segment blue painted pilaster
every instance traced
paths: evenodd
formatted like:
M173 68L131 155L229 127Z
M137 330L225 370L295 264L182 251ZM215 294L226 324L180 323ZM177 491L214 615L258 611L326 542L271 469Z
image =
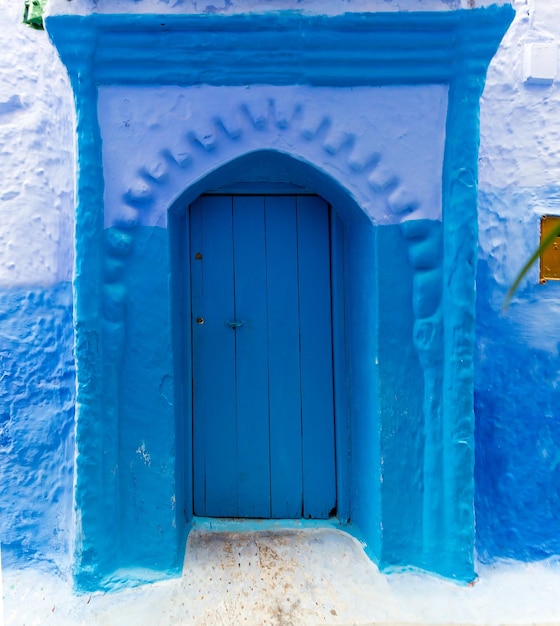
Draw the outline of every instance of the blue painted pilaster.
M475 286L477 230L477 194L479 127L479 100L484 84L487 64L468 60L468 38L461 39L461 49L465 58L458 64L456 77L450 86L447 135L456 139L447 142L444 165L443 210L443 241L445 253L443 264L443 295L442 302L444 355L442 401L443 415L442 450L443 468L442 483L444 498L443 519L443 534L446 550L441 573L461 579L474 578L474 410L473 406L474 380L473 354L475 333Z
M76 102L76 130L79 140L77 146L76 231L76 254L74 278L74 307L75 347L77 367L76 428L76 476L75 489L76 529L74 570L77 586L85 588L96 588L101 580L115 554L117 518L114 477L112 488L107 484L107 465L112 457L105 448L108 428L115 427L105 420L103 378L103 343L101 281L103 249L103 177L101 155L101 141L97 118L97 88L93 79L91 60L97 39L95 31L80 32L75 30L71 35L72 43L67 50L67 63L75 68L70 74Z

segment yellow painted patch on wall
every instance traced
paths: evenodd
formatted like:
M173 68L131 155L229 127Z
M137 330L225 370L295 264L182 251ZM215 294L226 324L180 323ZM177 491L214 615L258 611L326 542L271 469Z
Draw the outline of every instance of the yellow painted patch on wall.
M540 282L544 283L549 280L560 280L560 235L556 240L542 251L540 259ZM557 228L560 222L560 216L544 215L541 220L540 241L542 242L554 228Z

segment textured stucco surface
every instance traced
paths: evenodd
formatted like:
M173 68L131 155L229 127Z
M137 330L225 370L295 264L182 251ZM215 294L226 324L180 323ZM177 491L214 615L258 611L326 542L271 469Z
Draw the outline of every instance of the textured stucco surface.
M489 559L498 555L531 560L560 552L558 517L560 510L559 474L560 432L559 340L560 336L560 283L538 284L538 265L533 268L506 311L502 310L505 294L522 265L538 244L540 217L547 213L560 215L560 83L557 79L550 85L536 85L523 82L524 44L535 42L560 43L560 5L546 0L523 0L516 3L517 16L490 67L481 105L481 135L479 185L479 257L477 279L477 333L475 402L476 424L476 509L479 558Z
M558 339L560 332L558 284L538 285L537 270L525 281L507 313L501 310L505 291L538 239L538 222L542 213L560 213L560 90L558 80L548 86L530 86L523 83L522 60L524 42L560 41L560 7L547 0L516 0L518 16L491 65L481 107L480 191L476 385L477 442L476 505L479 556L488 559L499 555L531 560L560 551L557 529L560 422L558 411ZM2 470L16 488L1 494L0 540L27 555L37 554L65 561L69 542L72 454L72 340L70 290L67 280L71 277L73 240L73 174L72 101L68 81L44 33L20 25L20 4L0 0L0 40L4 44L0 65L4 79L0 85L0 166L4 183L0 198L2 229L0 233L0 353L17 377L4 376L0 382ZM470 2L389 2L378 0L373 6L388 10L468 8ZM53 10L79 10L88 4L53 2ZM134 3L138 10L152 10L157 2ZM363 2L344 3L345 9L363 10ZM51 507L47 502L53 493L64 505ZM260 9L273 7L275 3L253 3ZM53 344L61 354L53 357ZM10 547L3 554L9 561Z
M52 562L56 567L64 567L67 562L72 522L71 493L74 457L73 442L75 388L72 346L71 287L68 282L47 288L15 288L0 291L0 465L2 485L0 527L3 565L35 560Z
M0 0L0 75L0 170L2 174L2 188L0 192L1 222L0 237L0 287L12 287L16 285L45 285L71 278L73 252L73 196L74 182L73 107L71 91L65 71L44 31L38 31L21 24L21 3Z
M72 521L73 440L75 383L74 378L71 277L73 252L73 105L68 80L45 32L33 30L21 24L21 6L17 3L0 0L0 73L0 170L2 174L2 190L0 194L0 407L0 539L4 566L34 562L68 568Z
M442 171L447 103L447 86L437 85L338 88L334 87L286 86L199 86L189 87L161 86L156 90L151 86L118 86L100 87L98 111L103 147L105 226L123 225L135 213L138 224L167 227L167 210L190 184L205 177L219 166L252 151L271 149L291 155L319 169L337 182L351 194L372 222L379 224L398 223L404 219L441 219Z

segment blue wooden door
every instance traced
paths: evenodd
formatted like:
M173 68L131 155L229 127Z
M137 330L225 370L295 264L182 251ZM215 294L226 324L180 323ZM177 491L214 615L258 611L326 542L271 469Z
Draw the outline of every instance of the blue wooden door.
M194 512L200 516L276 518L327 518L336 505L329 217L329 206L318 196L273 196L212 195L200 197L190 208L193 377Z

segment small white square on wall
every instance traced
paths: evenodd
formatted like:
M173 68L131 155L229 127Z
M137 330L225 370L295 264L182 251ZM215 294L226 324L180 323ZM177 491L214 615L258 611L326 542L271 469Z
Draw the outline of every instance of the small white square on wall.
M558 54L557 43L534 43L526 44L524 48L524 80L529 83L536 84L549 84L553 83L557 75L558 63Z

